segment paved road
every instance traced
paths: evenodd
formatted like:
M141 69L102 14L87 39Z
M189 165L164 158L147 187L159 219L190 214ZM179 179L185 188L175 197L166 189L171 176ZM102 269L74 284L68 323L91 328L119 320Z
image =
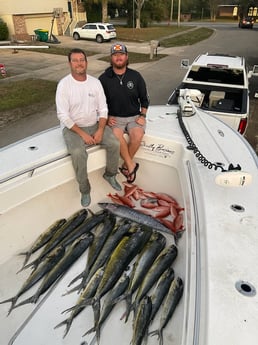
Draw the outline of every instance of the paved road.
M245 56L249 67L258 62L258 51L256 41L257 39L258 29L250 30L245 30L239 29L235 26L226 25L228 26L216 29L212 37L193 46L169 48L159 48L157 53L166 53L168 56L158 61L131 65L132 68L135 68L142 73L146 81L151 100L151 104L165 104L171 92L180 82L185 72L180 66L181 59L188 58L192 61L199 54L207 52L225 53ZM28 77L40 78L58 81L67 74L69 70L66 57L48 54L44 54L27 51L20 51L14 55L10 49L0 49L0 62L5 64L9 71L16 79ZM33 134L58 124L54 106L52 106L44 112L19 121L3 129L0 129L0 147L7 145L26 136ZM98 43L87 41L75 41L70 37L58 37L61 42L59 46L74 47L81 47L86 50L96 52L96 55L89 57L89 62L88 73L98 77L109 64L97 59L101 56L109 54L110 47L110 43L96 44ZM258 82L254 80L250 83L251 89L251 111L250 122L247 134L247 139L258 152L258 121L256 117L257 101L253 99L254 92L258 87ZM143 53L150 53L150 47L148 43L131 43L127 43L128 51L135 51ZM239 48L238 41L242 44Z

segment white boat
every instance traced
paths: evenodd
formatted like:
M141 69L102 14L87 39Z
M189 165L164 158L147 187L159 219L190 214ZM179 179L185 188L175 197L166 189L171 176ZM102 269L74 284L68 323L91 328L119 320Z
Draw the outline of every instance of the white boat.
M151 106L148 111L147 130L136 159L140 166L135 183L145 191L160 192L173 196L184 209L183 214L184 232L178 242L178 255L173 266L176 275L182 278L184 285L183 295L172 317L164 331L164 345L201 345L244 344L253 345L257 343L258 305L258 270L256 264L258 260L258 162L256 154L244 138L221 121L200 110L192 100L197 95L184 90L179 98L179 105L163 106ZM29 274L28 269L16 274L24 259L16 254L26 251L40 234L59 218L67 218L81 208L80 197L70 158L67 153L60 128L53 128L1 149L0 183L0 302L15 295ZM93 313L91 308L86 308L74 321L67 335L63 338L64 328L53 328L68 316L62 312L77 302L78 294L63 295L68 289L69 282L84 269L87 251L53 287L34 304L28 304L15 309L7 316L10 304L0 304L0 324L1 344L27 345L32 344L43 345L90 344L94 334L82 335L93 326ZM115 193L102 177L105 165L105 151L97 147L89 149L89 176L92 187L92 202L89 208L94 212L100 210L98 202L110 202L107 193ZM126 323L119 320L125 309L124 302L120 302L115 307L101 331L100 345L130 344L132 337L132 318ZM156 330L160 324L158 314L148 331ZM157 336L148 336L148 345L158 344ZM35 286L18 299L28 298L36 290ZM168 244L174 241L173 236L166 235ZM124 180L121 174L117 176L120 183Z

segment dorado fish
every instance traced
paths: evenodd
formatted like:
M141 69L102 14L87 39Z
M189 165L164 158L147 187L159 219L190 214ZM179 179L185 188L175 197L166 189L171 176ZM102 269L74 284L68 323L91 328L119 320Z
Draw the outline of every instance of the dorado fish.
M105 265L110 257L112 253L125 234L129 231L132 226L131 222L127 221L128 220L123 220L123 221L117 224L107 239L103 247L96 260L92 266L88 275L82 284L86 284L88 280L89 280L99 267L101 267Z
M104 221L107 216L105 211L101 211L89 217L81 224L72 231L66 236L64 238L59 244L65 247L72 243L78 238L82 235L91 231L92 232L96 226Z
M81 209L68 218L67 222L62 226L57 231L52 238L43 249L38 258L29 264L23 267L22 269L24 269L32 266L32 267L36 268L37 266L45 256L63 240L67 235L81 224L86 218L88 214L87 210L83 209Z
M170 246L163 249L163 250L159 255L154 262L152 266L145 276L137 292L135 299L133 303L132 308L135 312L141 300L158 280L165 270L169 268L172 264L177 256L178 251L176 246L174 244Z
M119 279L114 288L109 291L106 296L103 304L101 312L100 319L95 321L94 327L87 331L83 336L87 335L95 331L96 333L95 337L92 340L90 344L91 345L97 340L98 345L100 342L100 333L101 327L104 323L113 309L117 302L116 302L119 296L124 293L124 292L127 288L129 283L129 277L127 273L124 273L120 279Z
M135 317L133 321L133 333L132 340L130 344L133 345L141 345L144 340L145 344L147 339L148 334L148 330L150 321L150 317L152 308L152 305L150 297L146 295L141 301L137 310Z
M62 219L55 221L52 225L47 228L47 230L42 233L34 242L31 246L31 248L26 252L19 253L18 255L25 255L25 259L23 264L23 268L25 266L29 259L31 255L46 244L53 236L60 227L66 223L66 219L62 218Z
M85 307L84 301L89 299L90 298L94 297L95 294L98 286L103 275L104 269L100 268L91 279L88 283L84 290L82 292L76 303L76 305L64 311L64 312L71 311L71 314L69 318L63 321L54 327L55 329L61 326L66 325L66 329L63 337L65 337L67 334L71 326L74 319Z
M57 265L55 265L52 269L45 277L35 294L32 296L16 305L15 308L22 305L29 303L36 303L41 295L46 292L48 288L68 270L71 266L84 252L88 247L93 240L93 233L89 233L83 235L74 242L67 251L64 256Z
M126 299L126 304L125 321L127 321L130 312L132 301L132 297L135 292L142 282L143 278L150 268L157 257L164 248L166 244L166 239L160 232L154 231L148 242L146 244L143 249L140 253L133 266L132 272L130 276L130 282L128 288L126 292L120 299Z
M182 278L178 277L173 280L165 300L164 302L164 306L160 320L160 324L158 329L149 333L151 335L158 335L159 341L159 345L163 345L163 331L169 321L173 315L174 312L182 296L183 292L183 283Z
M92 266L96 260L108 237L114 228L116 223L116 217L113 215L107 215L109 216L105 216L105 218L103 222L102 222L95 228L94 233L94 238L93 242L89 248L87 258L87 263L84 271L82 272L72 280L69 284L69 286L82 277L81 286L85 286L85 283L90 270Z
M174 234L166 227L160 222L152 217L141 212L126 206L112 203L98 203L98 204L101 208L106 210L122 218L125 218L137 223L145 225L152 228L163 232L174 236Z
M158 281L153 292L150 297L151 297L152 307L152 312L150 318L150 323L153 321L164 299L168 292L172 282L174 278L174 271L172 267L169 267L161 276Z
M57 247L57 248L47 255L47 256L39 265L36 270L33 271L24 283L16 295L16 296L0 302L0 304L11 302L11 306L8 312L8 316L14 307L16 305L15 304L19 297L34 285L54 267L64 255L65 253L65 248L60 246Z
M101 297L105 295L109 290L113 288L117 281L128 266L133 258L136 256L150 237L153 231L149 228L140 226L136 226L130 230L127 235L125 235L113 252L109 259L105 268L104 273L95 296L94 298L86 303L92 304L95 315L99 316L100 305L100 301Z

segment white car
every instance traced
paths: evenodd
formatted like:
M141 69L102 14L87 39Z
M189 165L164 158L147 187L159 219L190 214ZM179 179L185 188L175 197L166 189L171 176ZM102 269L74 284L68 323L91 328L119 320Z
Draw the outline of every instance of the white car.
M73 31L73 37L75 40L84 39L95 40L99 43L101 43L104 41L109 41L116 38L116 30L113 24L105 23L88 23L84 25L84 26L76 28Z
M184 79L177 89L196 89L200 90L202 94L202 98L199 105L204 110L219 118L233 128L242 134L246 131L249 113L249 100L248 77L247 68L243 57L218 54L210 54L206 53L197 57L189 67L188 60L181 61L181 67L188 68ZM175 89L169 98L168 103L173 105L177 100L177 94Z

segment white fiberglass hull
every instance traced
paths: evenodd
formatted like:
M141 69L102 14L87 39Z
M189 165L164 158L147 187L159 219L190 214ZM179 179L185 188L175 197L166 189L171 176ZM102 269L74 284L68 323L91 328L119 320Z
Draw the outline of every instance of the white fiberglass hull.
M164 331L164 344L183 345L215 345L228 343L239 345L245 343L256 344L258 315L256 308L258 300L255 290L258 286L258 272L254 265L258 258L258 220L257 216L258 200L258 183L257 162L250 148L239 135L223 124L208 115L184 119L189 132L202 153L213 161L225 164L238 164L252 176L252 184L238 187L228 187L215 184L215 178L222 172L206 168L197 160L192 151L186 149L187 144L176 118L177 107L150 107L146 135L137 156L140 168L137 174L136 184L146 191L167 193L174 197L183 208L185 232L178 242L178 256L173 265L176 275L182 277L184 284L184 293L172 318ZM34 240L50 225L59 218L68 217L81 208L80 197L70 161L59 129L54 129L2 150L1 155L5 165L1 172L0 263L1 280L0 287L0 301L14 296L29 274L26 270L16 275L24 259L16 254L28 249ZM77 293L62 296L68 289L69 282L84 269L87 251L47 294L42 296L36 305L25 305L13 310L7 318L10 303L0 305L0 325L1 343L22 345L35 344L89 344L94 334L81 336L93 326L93 312L90 306L76 317L67 335L64 339L64 327L53 328L70 315L61 312L77 303ZM129 344L132 338L132 314L126 324L119 319L126 309L122 301L115 307L101 332L101 344ZM89 161L90 179L92 186L92 203L89 208L94 212L99 210L98 202L110 202L106 194L114 192L102 177L105 163L104 150L92 150ZM22 296L19 301L31 296L37 285ZM157 336L149 336L148 345L157 344ZM150 331L159 327L159 315L151 326ZM168 244L173 243L173 237L166 234ZM121 183L124 179L119 175L118 179ZM28 171L33 164L33 172ZM21 170L27 171L20 176Z

